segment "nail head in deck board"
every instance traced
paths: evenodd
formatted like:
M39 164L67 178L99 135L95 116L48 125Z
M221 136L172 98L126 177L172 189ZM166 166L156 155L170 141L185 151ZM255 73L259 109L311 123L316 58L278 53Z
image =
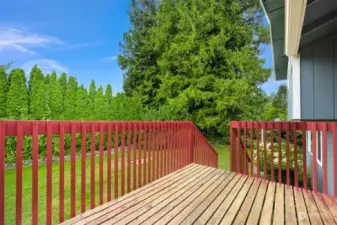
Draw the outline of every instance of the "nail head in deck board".
M256 178L250 189L239 211L233 224L245 224L248 217L249 213L251 209L256 196L260 185L261 180Z
M268 182L264 180L261 183L256 197L252 208L249 215L247 222L247 224L252 224L250 225L258 224L260 215L262 210L265 196L268 185ZM269 221L268 225L271 223ZM273 208L269 209L272 210L272 209Z
M224 200L225 200L227 196L239 180L241 176L236 174L229 184L230 185L226 186L223 190L212 203L203 213L197 220L195 223L195 225L202 225L206 224L208 220L212 217L213 214Z
M312 195L311 191L303 190L302 191L303 195L305 200L308 212L309 217L311 224L323 224L320 217L319 213Z
M209 207L214 200L219 194L230 182L235 175L236 174L231 173L226 178L209 196L197 207L193 210L191 214L181 223L184 224L190 224L194 223L197 218Z
M208 224L219 224L221 221L224 215L227 211L234 200L238 193L241 189L246 181L248 177L246 176L241 176L240 180L239 180L226 198L221 204L217 210L208 222Z
M296 212L294 200L293 190L292 186L285 185L285 208L286 224L297 224Z
M303 189L298 188L294 188L294 194L296 209L297 213L297 217L299 225L309 225L310 223L309 219L305 202L303 197L302 190Z
M233 202L231 206L223 218L220 224L224 224L222 225L228 224L232 224L238 211L240 208L251 186L254 181L255 178L252 178L250 176L241 189L239 193Z
M206 180L211 178L215 171L213 170L210 170L203 172L201 176L199 174L195 175L195 179L187 185L183 187L179 187L179 188L175 193L171 194L165 198L165 195L164 195L148 204L144 206L139 210L133 212L129 215L127 217L120 221L117 223L126 223L126 218L127 220L130 216L134 218L131 220L129 220L130 224L138 224L150 217L158 211L177 198L180 198L183 194L187 192L194 187L196 187L197 183L204 179L206 179ZM155 201L159 201L156 205Z
M276 186L275 202L274 217L273 224L275 225L284 224L284 185L278 183Z
M169 222L181 212L187 206L199 195L204 191L220 177L221 177L221 174L216 174L212 179L207 182L203 184L199 185L200 188L190 196L181 204L176 207L171 211L169 212L163 217L160 220L156 221L156 224L165 224Z
M201 173L206 170L208 169L206 168L201 171L197 171L194 173L189 174L189 173L177 181L172 181L164 184L165 188L160 187L156 193L147 193L143 196L140 196L136 201L132 202L126 206L125 205L122 207L111 212L111 211L100 217L92 221L93 224L111 224L120 220L124 218L124 214L129 214L130 212L128 210L132 211L137 210L142 207L142 205L146 204L157 198L158 198L164 193L168 191L171 191L178 187L178 188L187 180L194 177L195 174L197 174Z

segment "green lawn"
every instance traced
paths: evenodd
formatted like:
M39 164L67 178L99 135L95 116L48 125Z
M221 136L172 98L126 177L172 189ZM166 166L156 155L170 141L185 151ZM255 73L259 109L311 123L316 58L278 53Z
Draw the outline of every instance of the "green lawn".
M217 150L218 154L218 164L219 168L224 169L229 171L230 169L230 151L229 146L225 145L215 144L211 145Z
M16 171L14 168L6 170L5 175L5 224L15 224L16 207L15 203L16 197ZM22 201L23 209L22 216L23 224L31 224L31 211L32 199L31 195L32 185L32 170L30 166L26 168L23 168L22 185ZM46 165L41 165L38 170L39 182L38 180L39 203L38 207L39 214L39 218L38 220L39 224L45 224L46 212ZM53 224L58 224L59 206L59 164L55 163L52 167L52 172L53 176L52 183L52 206L53 210L52 214L53 220ZM64 199L65 219L70 219L70 176L71 170L70 161L65 161L64 172ZM80 215L81 197L81 161L79 158L76 162L76 213ZM86 165L86 206L89 210L91 197L90 192L90 158L87 158ZM96 157L95 172L95 195L96 207L99 203L99 157ZM107 202L107 157L104 155L104 177L103 181L104 185L103 198L104 196L104 202ZM111 190L112 198L114 198L114 156L112 153L111 160L112 158L111 165L112 168L111 173ZM121 160L119 160L119 188L121 184L121 170L120 168ZM128 169L125 169L125 193L127 190L126 174ZM131 167L131 189L132 185L133 167ZM131 150L131 160L133 160L132 154ZM121 194L121 190L119 190L119 195ZM121 158L121 154L119 154L119 158ZM125 168L127 168L127 166L125 162Z

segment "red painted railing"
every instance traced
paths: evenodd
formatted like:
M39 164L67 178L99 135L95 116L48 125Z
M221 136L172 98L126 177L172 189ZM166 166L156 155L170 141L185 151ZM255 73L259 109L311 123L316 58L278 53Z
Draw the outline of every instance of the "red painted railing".
M298 187L337 196L337 173L332 171L337 171L337 122L239 122L233 121L230 125L230 170L239 173L279 182ZM328 180L328 172L333 179ZM329 185L334 190L328 190ZM329 150L330 158L328 158Z
M183 167L193 162L208 166L217 167L218 159L217 153L193 124L189 122L103 122L50 121L0 121L0 224L5 224L5 207L10 202L5 202L5 191L6 187L5 172L5 153L6 147L5 138L9 136L16 136L16 203L11 203L16 205L16 224L22 224L22 198L23 140L24 136L31 136L32 158L32 185L31 190L32 200L31 204L32 214L29 223L37 224L43 214L47 224L52 224L54 206L58 208L58 222L64 222L65 218L65 175L65 158L65 152L70 151L70 218L82 212L116 198ZM39 199L39 155L39 143L40 135L45 135L47 140L46 149L46 189L45 198ZM52 161L53 153L53 137L59 139L59 175L53 175ZM70 135L70 149L65 149L65 135ZM59 196L58 205L53 204L52 199L55 194ZM46 209L40 209L38 205L42 201L46 201ZM77 203L76 195L80 191L80 207ZM56 179L59 183L58 188L52 186ZM90 160L90 170L87 170L87 160ZM90 196L90 206L87 205L87 196ZM96 193L99 193L99 201L96 202ZM87 143L90 139L90 149L87 149ZM81 168L79 172L76 166L80 164ZM89 181L86 173L91 173ZM85 185L90 181L90 189ZM77 139L80 139L80 144L76 144ZM91 157L86 157L89 150ZM97 190L95 183L99 183ZM97 158L99 164L96 168ZM97 149L100 154L95 154ZM98 140L99 144L94 143ZM76 186L80 184L80 188Z

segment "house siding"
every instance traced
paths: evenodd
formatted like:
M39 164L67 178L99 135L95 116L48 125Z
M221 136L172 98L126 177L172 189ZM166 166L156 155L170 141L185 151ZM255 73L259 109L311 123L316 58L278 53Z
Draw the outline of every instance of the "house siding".
M336 37L330 37L319 42L305 50L301 51L301 74L300 78L301 88L301 120L326 120L337 119L337 41Z
M324 120L337 120L337 33L330 34L330 36L316 42L310 46L300 51L301 60L300 67L300 84L301 106L301 120ZM332 132L327 132L327 154L328 176L328 190L329 194L333 194L333 165ZM323 192L323 167L317 162L317 177L318 191ZM309 176L312 178L312 158L310 141L307 144L307 167Z

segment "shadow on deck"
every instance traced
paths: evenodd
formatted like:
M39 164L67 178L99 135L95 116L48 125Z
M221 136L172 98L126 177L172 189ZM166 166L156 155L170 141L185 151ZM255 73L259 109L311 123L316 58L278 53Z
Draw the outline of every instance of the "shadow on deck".
M303 224L336 224L337 214L337 206L334 199L325 195L259 179L240 175L219 169L194 164L190 164L182 169L170 174L140 188L118 199L98 207L63 223L64 224L189 224Z

